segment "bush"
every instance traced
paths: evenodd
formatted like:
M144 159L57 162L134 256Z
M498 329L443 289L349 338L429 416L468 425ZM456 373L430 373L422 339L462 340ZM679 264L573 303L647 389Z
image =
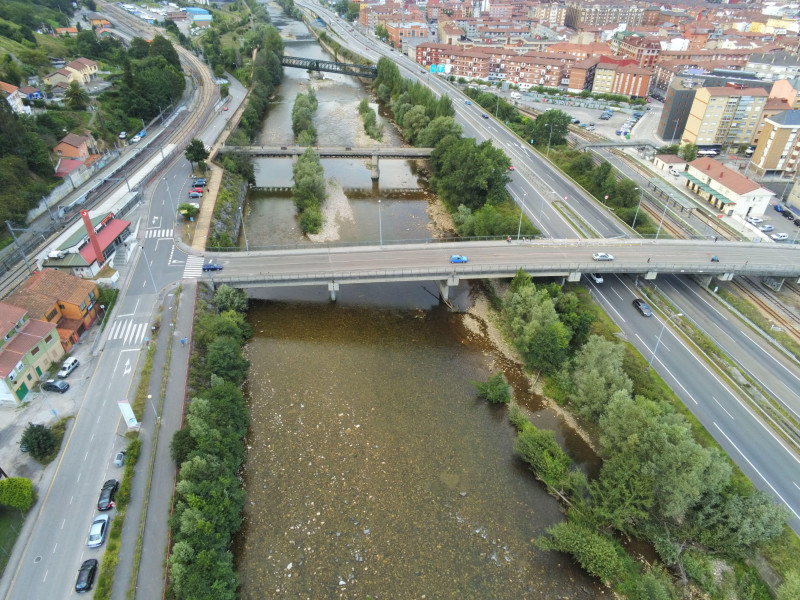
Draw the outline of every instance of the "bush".
M30 423L24 431L20 443L21 447L26 448L33 458L41 462L46 460L57 451L58 440L51 430L43 425Z
M0 504L23 511L28 511L33 504L34 498L33 486L30 479L19 477L9 477L0 480Z
M590 574L598 578L604 583L613 586L624 578L626 570L624 552L612 539L604 535L568 521L564 521L546 530L550 537L537 539L537 544L540 548L568 553Z
M518 431L521 431L528 422L525 416L519 406L515 403L511 401L509 408L509 419L511 423L515 426Z
M514 444L514 451L521 456L526 463L530 466L536 476L550 487L558 490L567 485L571 460L556 442L554 433L549 430L540 430L528 422L518 434Z
M505 381L501 371L492 376L485 382L473 382L478 392L479 397L492 403L497 404L507 404L511 401L510 387Z

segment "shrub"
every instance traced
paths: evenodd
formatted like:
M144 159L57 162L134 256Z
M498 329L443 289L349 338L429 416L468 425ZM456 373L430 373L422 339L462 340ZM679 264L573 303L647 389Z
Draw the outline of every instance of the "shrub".
M495 404L507 404L511 401L510 387L505 381L501 371L492 376L485 382L473 382L481 398Z
M0 480L0 504L23 511L28 511L33 504L34 500L33 486L30 479L19 477L9 477Z
M554 433L549 430L540 430L528 422L518 434L514 444L514 449L532 469L536 477L554 489L562 489L567 483L571 460L564 452L556 442Z
M41 462L46 460L57 451L58 440L48 427L38 424L29 423L22 436L20 446L26 448L33 458Z
M537 544L540 548L568 553L590 574L598 578L606 584L614 585L623 579L626 570L623 549L609 537L587 528L568 521L563 521L546 530L550 537L537 539Z

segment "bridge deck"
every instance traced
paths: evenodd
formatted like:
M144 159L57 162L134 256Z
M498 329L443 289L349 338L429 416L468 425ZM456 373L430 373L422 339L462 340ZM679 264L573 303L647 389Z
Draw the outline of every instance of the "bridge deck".
M371 148L365 147L356 147L342 146L340 147L313 147L314 151L322 158L370 158L375 157L388 159L393 158L403 159L410 158L429 158L434 148L395 147L377 146ZM307 147L301 146L286 146L278 147L256 146L223 146L222 152L226 152L256 156L273 157L287 157L298 156L304 153Z

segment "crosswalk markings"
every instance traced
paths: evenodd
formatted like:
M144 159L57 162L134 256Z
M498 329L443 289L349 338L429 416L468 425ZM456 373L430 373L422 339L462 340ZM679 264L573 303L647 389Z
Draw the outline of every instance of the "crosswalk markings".
M160 238L158 239L167 238L172 238L174 234L174 229L170 228L152 228L145 230L145 238Z
M204 257L191 255L187 257L183 275L184 278L199 278L202 274L202 266L205 261Z
M114 322L109 331L108 340L120 340L123 345L129 345L138 346L144 344L144 339L148 334L149 321L144 321L133 319L119 319Z

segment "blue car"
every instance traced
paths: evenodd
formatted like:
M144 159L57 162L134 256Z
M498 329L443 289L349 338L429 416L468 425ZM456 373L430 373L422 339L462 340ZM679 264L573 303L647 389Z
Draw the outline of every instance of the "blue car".
M218 271L223 269L223 266L219 264L215 264L211 263L209 264L205 264L202 266L202 270L205 271Z
M471 101L469 100L465 100L465 104L467 105L471 105Z
M467 263L468 261L467 257L462 255L452 255L450 258L450 262L453 263Z

